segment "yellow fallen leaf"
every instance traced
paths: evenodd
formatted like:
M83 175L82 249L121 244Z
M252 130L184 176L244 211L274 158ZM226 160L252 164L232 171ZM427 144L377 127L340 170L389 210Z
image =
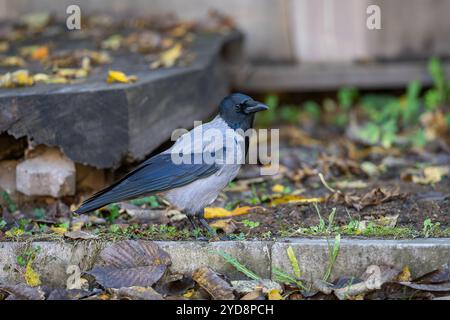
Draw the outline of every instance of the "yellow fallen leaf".
M244 206L242 207L238 207L231 211L228 210L224 208L218 207L208 207L204 209L204 218L206 219L223 218L241 215L249 213L251 209L255 208L256 207Z
M66 231L67 233L67 228L63 227L57 227L51 226L51 230L56 233L60 235L64 235L65 233Z
M283 185L279 184L275 184L272 188L272 192L279 193L283 193L285 188Z
M315 203L324 202L326 198L322 197L318 197L308 198L302 196L296 195L287 195L285 196L273 199L269 204L269 206L276 206L282 204L300 204Z
M30 259L27 264L25 274L25 279L27 284L32 287L39 286L41 283L39 274L32 268L32 265L33 259Z
M195 291L194 289L188 289L183 295L183 297L187 298L191 298L193 295Z
M5 234L6 237L11 238L23 235L25 232L24 230L16 228L13 228L13 229L6 231Z
M177 59L181 56L182 50L182 46L179 42L171 48L161 53L160 58L160 62L162 66L167 67L171 67L176 63Z
M283 299L280 293L277 289L273 289L269 291L268 296L268 300L281 300Z
M401 273L397 276L397 280L400 282L410 282L412 279L411 273L408 266L404 266L402 269Z
M128 83L133 82L137 80L137 77L133 75L132 76L128 76L124 73L120 71L109 70L107 79L107 83L113 83L117 82L122 83Z

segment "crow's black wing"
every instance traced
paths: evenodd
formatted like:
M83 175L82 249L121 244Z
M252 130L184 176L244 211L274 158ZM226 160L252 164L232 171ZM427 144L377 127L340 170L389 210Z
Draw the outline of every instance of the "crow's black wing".
M219 166L215 163L209 164L203 163L197 164L193 161L196 155L191 154L191 161L187 163L175 164L172 160L170 153L161 153L147 160L120 180L108 187L100 191L84 202L75 212L80 214L92 211L114 202L118 202L143 196L158 192L165 191L174 188L183 186L199 179L207 177L219 170ZM200 159L203 159L200 153Z

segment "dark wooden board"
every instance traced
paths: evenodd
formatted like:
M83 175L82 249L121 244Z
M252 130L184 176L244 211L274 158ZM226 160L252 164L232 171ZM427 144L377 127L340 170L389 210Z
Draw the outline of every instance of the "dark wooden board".
M36 143L59 147L72 161L100 168L114 168L120 165L125 157L132 160L141 160L168 139L175 128L192 128L194 120L205 120L217 111L218 103L229 90L231 81L222 52L226 46L236 47L236 43L240 43L242 38L240 33L234 32L227 35L213 34L197 36L190 49L194 54L192 63L185 67L150 70L146 62L129 60L125 56L114 61L114 66L101 66L85 82L67 85L39 84L31 87L11 89L0 89L0 133L5 132L17 138L27 137ZM138 82L130 84L107 84L105 80L109 67L137 75Z

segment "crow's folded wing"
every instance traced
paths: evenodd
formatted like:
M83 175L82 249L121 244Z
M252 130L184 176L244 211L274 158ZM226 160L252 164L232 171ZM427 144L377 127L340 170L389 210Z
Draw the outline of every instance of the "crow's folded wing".
M120 180L108 187L95 194L83 203L75 212L79 214L92 211L114 202L118 202L143 196L158 192L165 191L174 188L183 186L199 179L207 177L216 172L220 169L220 165L213 163L209 164L205 163L196 163L193 159L202 159L203 154L197 155L191 154L191 160L186 163L176 164L172 161L171 153L161 153L147 160Z

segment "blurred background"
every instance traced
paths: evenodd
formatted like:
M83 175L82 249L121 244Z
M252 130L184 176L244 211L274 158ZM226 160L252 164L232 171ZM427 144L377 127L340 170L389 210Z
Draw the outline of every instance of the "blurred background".
M448 77L450 70L450 0L177 0L95 0L85 1L63 0L0 0L0 40L4 39L3 65L1 70L4 89L0 88L0 144L0 186L15 202L38 196L50 203L56 198L63 198L66 207L74 206L87 194L107 184L150 155L167 147L169 132L178 127L192 127L193 120L205 120L215 113L217 104L227 92L241 91L267 103L271 109L257 116L257 126L280 128L282 176L291 192L301 190L322 195L326 192L317 175L321 171L330 185L361 192L384 186L400 187L414 195L427 194L429 199L417 206L415 197L406 206L399 201L385 210L421 211L414 223L420 226L425 219L440 217L443 226L448 224L450 156L450 84ZM80 39L94 52L79 54L71 70L63 70L56 50ZM49 19L64 21L67 17L66 8L73 3L80 6L83 27L81 31L53 30ZM242 204L264 204L267 199L246 185L241 198L227 203L230 209ZM18 79L12 72L29 66L32 76ZM65 179L55 190L42 187L62 175ZM371 8L379 8L379 28L370 28L374 13ZM31 169L44 172L50 180L35 179ZM44 75L35 73L33 67L37 60L42 62ZM28 55L18 49L26 44L34 46ZM117 68L126 74L108 74L108 69ZM93 67L83 65L80 57L90 59ZM59 32L64 36L54 41L48 38ZM41 25L40 32L34 32L29 26ZM99 54L102 50L112 57L111 61ZM124 28L114 26L115 21L123 21ZM256 178L246 171L240 177ZM396 198L400 195L395 192L384 199ZM17 54L29 64L18 63ZM74 93L75 99L59 98ZM41 164L52 163L52 171ZM122 32L128 28L136 28L132 33Z

